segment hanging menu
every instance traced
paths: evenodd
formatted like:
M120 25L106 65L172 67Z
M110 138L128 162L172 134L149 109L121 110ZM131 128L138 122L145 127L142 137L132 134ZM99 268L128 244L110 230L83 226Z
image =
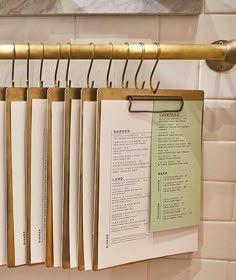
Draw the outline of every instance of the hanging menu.
M151 164L151 231L159 231L191 226L199 224L200 220L200 202L201 168L201 141L202 119L202 113L203 101L185 101L184 106L181 112L166 112L153 114L152 133ZM154 110L156 109L158 101L154 101Z

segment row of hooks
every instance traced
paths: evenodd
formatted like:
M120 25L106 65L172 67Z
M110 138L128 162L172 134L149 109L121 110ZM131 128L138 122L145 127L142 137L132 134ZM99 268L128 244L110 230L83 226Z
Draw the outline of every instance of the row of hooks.
M160 84L159 80L154 88L153 83L153 78L157 65L159 61L160 51L160 44L156 42L155 44L157 47L157 56L156 61L150 75L149 83L151 91L156 94ZM138 77L141 67L143 63L145 52L145 45L141 41L140 45L142 46L142 56L135 75L134 81L136 89L143 89L145 85L145 81L143 81L141 87L138 86ZM90 43L92 50L92 56L87 75L87 88L94 88L94 80L90 84L90 76L94 60L95 48L95 43ZM107 71L106 80L106 84L107 88L112 88L112 82L109 78L113 58L113 43L110 42L109 44L111 47L111 53ZM127 56L122 75L122 88L128 88L129 83L128 79L125 83L125 76L129 60L129 43L126 42L125 44L127 47ZM61 82L57 80L57 76L59 65L61 53L61 44L57 42L58 54L54 76L54 83L55 87L59 87ZM66 87L71 87L71 80L69 80L69 71L71 56L71 43L68 43L68 56L65 81L66 79ZM40 66L39 77L39 86L42 87L43 83L42 77L44 57L44 45L45 44L41 43L42 54ZM27 57L26 86L29 87L29 71L30 65L29 67L30 55L30 45L31 44L27 43L28 49L27 53ZM12 70L12 87L16 86L15 85L14 77L15 67L15 60L16 54L15 47L15 43L13 43L13 47Z

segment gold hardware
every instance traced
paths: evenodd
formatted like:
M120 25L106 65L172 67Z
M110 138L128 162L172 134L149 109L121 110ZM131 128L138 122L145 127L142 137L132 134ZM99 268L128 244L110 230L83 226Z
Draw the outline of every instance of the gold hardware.
M209 68L216 72L223 72L228 71L233 68L234 64L227 62L228 59L229 61L233 59L233 57L231 57L232 53L232 47L229 47L233 45L231 44L228 45L228 50L229 50L226 54L226 59L221 61L222 60L217 60L209 61L211 60L206 60L206 62ZM228 41L224 40L219 40L214 42L211 44L226 45L228 44Z
M94 59L95 53L95 48L94 43L91 42L90 44L92 47L92 56L88 71L87 76L87 87L89 88L93 88L94 84L94 80L93 79L92 83L90 87L90 81L89 83L91 71Z
M152 70L150 77L150 87L153 93L155 94L157 91L159 87L160 83L160 81L158 81L156 86L154 89L153 84L153 76L156 68L159 61L160 51L160 44L156 42L155 45L156 43L157 49L157 56L156 61Z
M184 101L182 96L128 96L129 104L129 112L142 113L156 113L173 112L181 112L183 108L184 104ZM140 101L156 101L158 100L159 102L164 101L173 101L180 102L180 105L178 109L162 110L140 110L132 109L132 102L135 101L139 102Z
M39 78L39 86L42 87L43 87L42 72L43 68L44 56L44 44L42 43L41 44L40 43L42 52L41 59L40 67Z
M230 68L232 64L236 64L236 40L233 40L226 42L223 39L224 44L198 44L194 45L190 44L180 45L160 44L160 53L159 60L171 60L169 59L178 60L207 60L209 65L209 61L224 61L229 64L223 65L225 69ZM71 44L71 59L110 59L110 45L106 44L102 44L96 45L96 51L91 52L91 46L88 44ZM14 50L12 52L12 44L0 44L0 59L27 59L28 52L26 44L17 44L17 46L13 46ZM113 45L113 52L112 59L127 59L127 46L123 44L121 45ZM58 45L44 45L44 59L58 59ZM143 51L140 47L140 44L129 44L129 60L133 60L140 59ZM156 44L145 44L145 52L142 59L149 60L156 59ZM30 55L29 59L42 59L42 48L41 44L30 44ZM68 46L64 44L60 46L60 59L68 59ZM12 80L14 84L14 79L12 79Z
M69 71L70 64L71 54L71 43L66 44L68 45L68 58L67 62L66 75L66 87L71 87L71 80L68 81Z
M227 62L232 64L236 64L236 57L235 53L236 47L236 40L232 40L225 43L226 47L225 61L227 61Z
M60 87L60 81L57 81L57 76L59 64L61 52L61 47L60 43L57 43L57 54L58 52L57 59L56 68L55 68L54 83L55 87Z
M30 52L30 45L28 42L27 45L28 50L27 57L27 63L26 78L27 76L26 81L26 87L29 87L29 66Z
M202 44L191 45L191 44L182 45L160 44L160 60L165 59L172 59L176 60L180 59L197 60L225 60L226 56L229 63L236 63L236 40L233 40L224 45ZM91 59L92 55L91 50L91 46L88 44L71 44L71 59ZM99 60L104 59L110 59L110 44L98 44L95 49L94 58ZM113 60L120 59L126 59L127 55L127 46L123 44L119 45L113 45ZM57 45L52 45L44 44L44 50L45 54L43 59L57 59L58 55ZM0 44L0 59L13 59L12 44ZM142 54L142 49L140 49L140 44L130 44L129 60L139 60ZM156 59L156 44L145 44L145 51L144 60L152 60ZM16 59L27 59L27 44L17 44L16 49ZM31 44L30 59L41 59L42 53L40 44ZM67 44L63 44L61 47L60 59L68 59L68 48ZM228 49L230 54L227 55Z
M14 42L12 46L13 46L12 64L12 87L16 86L15 85L14 77L15 63L16 52L15 49L15 44Z
M145 48L144 43L141 42L140 44L142 48L142 56L137 70L135 76L135 88L138 89L143 89L145 85L145 81L142 82L142 84L141 88L138 87L137 82L138 75L141 67L143 63L145 52Z
M111 46L110 59L107 72L106 82L107 88L112 88L112 81L109 81L109 78L111 66L113 57L113 45L110 41L109 45Z
M129 81L127 79L126 84L127 85L124 85L124 81L125 75L127 68L129 57L129 48L130 50L129 44L127 41L125 44L127 47L127 55L125 64L124 69L122 75L122 88L128 88Z

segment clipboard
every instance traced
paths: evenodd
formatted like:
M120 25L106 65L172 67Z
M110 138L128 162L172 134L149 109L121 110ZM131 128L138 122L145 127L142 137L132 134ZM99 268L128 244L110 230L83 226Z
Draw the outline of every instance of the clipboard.
M26 264L26 228L21 237L21 244L22 248L18 251L22 251L19 254L21 255L20 258L25 260L18 263L16 261L17 257L15 253L16 248L15 239L16 237L14 233L14 219L13 198L14 200L13 193L13 180L12 176L13 168L12 163L13 165L12 152L12 133L11 128L12 130L11 117L11 110L12 102L23 101L27 101L27 88L15 87L10 87L12 88L7 88L6 93L6 122L7 144L7 203L7 263L8 267L13 267ZM25 209L25 219L26 217L26 207ZM25 190L26 188L26 181L25 183ZM22 146L23 150L24 152L24 148ZM24 206L23 209L24 212Z
M34 246L36 251L36 244L32 244L32 234L34 234L33 240L37 239L37 245L46 243L46 233L44 230L44 225L46 221L43 219L42 223L41 228L35 229L35 232L31 232L32 221L35 218L32 213L32 206L35 206L35 203L32 199L33 191L32 193L32 188L41 187L40 194L33 198L33 200L39 200L41 195L41 201L43 208L40 215L45 215L46 206L44 202L45 202L46 192L46 185L45 178L40 178L40 181L44 179L44 182L41 182L43 186L34 185L39 183L33 183L32 180L34 180L34 174L32 177L32 172L36 170L32 167L32 138L33 134L32 127L32 120L33 100L47 100L47 88L39 87L31 87L28 89L27 112L27 265L31 265L43 263L45 262L45 253L40 257L34 257L33 259L32 252ZM44 154L42 154L44 160L43 164L45 165L45 161L46 153L45 148L43 148ZM46 173L46 170L44 170L44 177ZM45 252L46 245L43 250ZM39 246L37 249L40 250Z
M63 214L63 240L62 263L62 268L71 268L71 261L70 254L71 256L70 247L70 191L70 152L71 146L70 148L71 134L71 124L72 100L80 100L81 96L81 88L69 88L71 87L65 89L65 125L64 160L64 191ZM73 249L77 250L77 247ZM78 232L78 226L77 229Z
M0 249L1 247L0 256L0 266L5 265L6 265L7 255L7 234L6 236L7 228L7 189L6 158L6 143L5 126L6 122L5 121L6 93L6 88L1 87L0 90L0 101L1 109L0 114L1 112L0 119L1 123L0 124L0 134L2 138L0 142L0 154L1 156L0 165L0 217L1 215L0 222L0 228L2 229L0 232Z
M52 170L52 103L55 102L64 102L65 89L63 88L59 88L55 87L53 88L48 88L48 93L47 91L48 97L48 130L47 153L47 209L46 242L46 266L49 267L53 267L54 265L54 261L53 230L54 232L53 225L53 188L52 175L53 177Z
M85 103L92 102L96 102L97 96L97 89L95 88L85 88L82 90L81 101L81 115L80 119L81 123L80 130L80 165L79 163L80 169L80 177L79 200L79 257L78 268L81 272L87 269L87 266L85 258L85 250L90 252L89 253L91 254L91 259L92 257L92 247L90 251L85 244L85 238L84 233L85 229L84 224L85 220L84 215L84 209L85 205L87 207L89 203L93 205L93 199L86 202L84 201L85 197L84 191L88 191L88 189L84 189L84 139L84 132L85 134L84 128L85 114L84 116ZM86 238L89 238L88 243L92 245L92 235L86 234ZM93 213L91 213L90 218L93 219ZM91 261L92 263L92 258Z
M124 256L127 260L123 261L122 255L118 263L113 263L108 261L111 265L99 264L99 237L101 233L99 231L99 224L101 221L99 214L100 204L100 180L104 173L100 175L101 165L100 167L101 159L101 153L100 149L101 141L101 123L102 101L126 101L125 105L122 108L131 114L140 114L140 119L143 114L150 114L163 112L162 110L158 111L152 111L154 110L142 107L143 102L151 102L157 100L161 102L171 100L177 101L179 105L178 109L176 109L178 112L182 110L185 101L192 100L203 100L204 95L203 91L195 90L158 90L156 94L149 90L143 89L144 90L130 89L112 89L107 88L103 89L99 89L97 100L97 127L96 131L97 135L96 151L96 155L95 200L94 227L93 254L93 270L97 270L129 263L160 257L158 254L156 256L151 253L145 257L141 254L129 260ZM195 240L197 243L197 235L195 229L195 233L189 232L189 240ZM109 233L105 237L101 237L106 241L104 241L109 248ZM171 247L168 255L175 254L182 252L174 252ZM135 109L135 102L139 104L139 109ZM166 112L171 112L171 110L167 108ZM112 115L109 121L112 122ZM106 216L110 216L107 212ZM129 248L130 252L133 248ZM155 247L151 250L155 251ZM107 259L108 255L112 257L108 252ZM106 148L109 150L110 146ZM104 210L106 208L103 204ZM191 233L193 237L190 237ZM117 256L119 253L117 250Z

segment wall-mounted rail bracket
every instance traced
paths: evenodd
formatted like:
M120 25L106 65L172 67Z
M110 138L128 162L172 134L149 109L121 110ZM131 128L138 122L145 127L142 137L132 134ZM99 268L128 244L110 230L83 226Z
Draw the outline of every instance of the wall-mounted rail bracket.
M236 46L235 42L231 41L223 40L219 40L212 43L213 44L225 45L227 49L226 53L225 60L206 60L206 62L209 68L216 72L225 72L231 70L234 66L235 64L230 61L232 61L232 57L233 49L236 48Z

